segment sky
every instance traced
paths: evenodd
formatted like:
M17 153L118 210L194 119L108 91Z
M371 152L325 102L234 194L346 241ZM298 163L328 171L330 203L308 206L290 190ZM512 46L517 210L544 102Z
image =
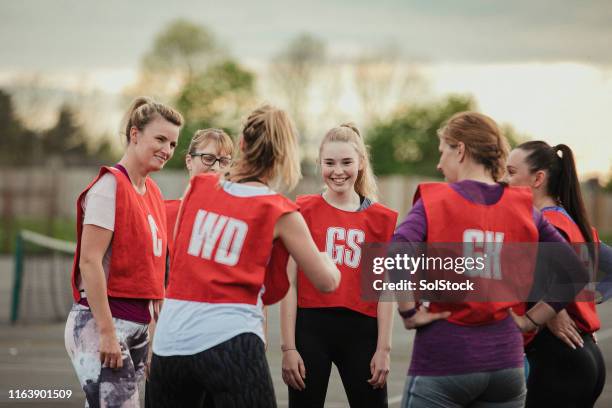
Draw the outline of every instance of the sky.
M158 1L22 0L15 2L0 0L0 86L10 85L16 76L30 74L45 77L45 83L61 89L84 87L111 95L119 93L136 78L140 58L150 46L156 34L175 18L185 18L210 28L232 56L256 70L263 65L294 36L306 31L324 40L330 56L338 59L347 58L391 44L400 49L403 62L418 65L420 73L429 81L431 90L440 96L450 92L473 93L481 110L501 122L511 123L518 131L555 143L566 142L575 149L581 173L607 173L612 165L612 132L607 119L612 109L612 3L604 0L585 1L551 0L526 1L468 0L409 1L405 0L313 0L308 2L291 0L249 1Z

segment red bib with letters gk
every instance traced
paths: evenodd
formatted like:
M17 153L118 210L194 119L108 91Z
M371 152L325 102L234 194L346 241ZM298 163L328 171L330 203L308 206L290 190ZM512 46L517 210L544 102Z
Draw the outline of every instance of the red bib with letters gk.
M72 279L73 297L77 303L80 299L78 281L80 277L79 265L84 212L82 206L82 202L90 188L108 171L115 177L117 186L116 193L114 232L111 244L112 252L107 287L107 296L122 298L153 299L162 299L164 295L164 282L166 251L166 215L161 192L153 180L147 176L145 183L147 191L142 195L138 194L127 176L114 167L102 167L97 177L77 198L77 247L73 264Z
M298 306L304 308L335 307L344 307L372 317L377 317L377 302L361 300L361 272L362 244L369 243L384 243L389 242L395 228L398 213L378 203L374 203L364 210L355 212L345 211L334 207L325 201L321 194L298 197L296 201L305 219L315 243L320 251L325 251L341 272L341 281L339 287L332 293L322 293L318 291L300 269L297 278Z
M219 181L219 176L212 174L201 174L191 178L189 190L183 199L181 212L178 219L173 253L171 257L170 280L167 293L168 298L183 300L213 303L234 303L255 304L266 279L266 272L273 250L273 237L275 224L281 215L298 210L297 205L280 194L262 195L246 197L234 196L225 191ZM286 283L287 279L285 268L273 268L278 272L282 272Z
M533 220L532 192L527 188L517 187L505 187L501 198L497 203L490 205L475 203L468 200L446 183L425 183L418 186L414 201L422 198L427 220L427 243L454 243L473 242L474 246L489 242L502 243L538 242L538 232ZM500 320L508 316L508 308L520 304L516 302L501 302L431 302L430 307L431 312L451 311L451 316L446 320L461 325L481 325ZM532 281L532 271L526 271L525 277L512 276L512 280L530 286ZM503 269L500 265L501 273L503 277ZM532 266L534 262L526 262Z
M569 303L565 308L580 330L587 333L592 333L600 329L601 325L596 309L594 301L590 300L586 301L578 301ZM571 244L585 243L583 235L577 225L566 215L563 212L550 209L541 212L549 222L559 230L563 232ZM575 246L575 249L580 249L580 256L585 262L589 263L589 254L586 246L581 247ZM594 242L597 242L597 234L593 229L593 233Z

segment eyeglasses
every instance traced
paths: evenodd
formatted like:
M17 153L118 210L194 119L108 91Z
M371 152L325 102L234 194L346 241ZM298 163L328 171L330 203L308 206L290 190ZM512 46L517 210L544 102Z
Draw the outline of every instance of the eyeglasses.
M199 156L203 165L210 167L214 166L215 162L219 162L220 168L224 168L230 165L233 160L229 157L218 157L212 154L202 153L190 153L190 157L195 157Z

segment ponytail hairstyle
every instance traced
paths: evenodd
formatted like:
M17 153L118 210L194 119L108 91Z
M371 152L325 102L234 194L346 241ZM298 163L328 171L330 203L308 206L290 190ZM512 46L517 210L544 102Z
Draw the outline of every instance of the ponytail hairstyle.
M488 170L495 181L499 181L503 176L505 172L505 163L509 150L509 143L493 119L481 113L467 111L457 113L450 118L443 127L438 130L438 136L446 141L453 148L457 147L460 142L464 143L466 154L474 161L482 165Z
M329 142L343 142L350 143L356 151L360 159L363 168L358 172L354 187L355 191L362 197L366 197L373 201L377 201L378 192L376 183L369 157L369 150L361 136L359 131L354 123L349 122L333 128L327 132L320 145L319 152L319 164L321 160L321 154L323 146Z
M123 126L126 145L130 145L130 131L133 126L141 131L151 122L156 118L160 117L181 128L184 122L182 115L170 106L157 102L148 97L141 96L134 99L129 109L125 114L122 122Z
M241 138L242 155L230 171L230 179L238 181L247 178L264 178L270 181L275 188L282 187L292 190L301 178L300 161L296 131L290 118L285 111L269 105L263 105L252 112L247 119L243 127Z
M205 129L201 129L196 131L191 140L186 154L194 154L199 147L204 146L210 142L214 142L218 150L227 154L232 157L234 148L233 141L227 133L221 129L213 128L209 128Z
M516 147L529 153L525 159L531 173L542 170L547 173L546 193L560 204L570 215L579 228L586 242L593 243L593 236L591 226L585 208L578 179L573 152L566 144L560 144L553 147L543 141L529 141Z

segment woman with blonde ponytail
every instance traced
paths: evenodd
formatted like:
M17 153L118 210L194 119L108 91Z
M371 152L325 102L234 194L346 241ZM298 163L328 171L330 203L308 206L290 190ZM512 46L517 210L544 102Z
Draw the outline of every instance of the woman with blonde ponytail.
M272 185L292 189L300 178L299 159L296 134L288 115L282 110L269 106L262 106L250 114L243 128L239 145L242 155L230 170L228 178L223 180L219 174L205 173L194 176L182 201L176 224L170 279L153 346L154 352L149 380L151 407L199 407L204 399L217 407L276 408L274 391L265 353L263 305L279 301L287 292L286 258L281 268L269 268L275 262L276 246L282 242L317 290L329 292L338 287L340 272L326 256L318 251L295 203L271 189ZM286 285L273 286L276 281L284 281Z
M72 277L74 304L68 318L65 333L66 347L85 395L88 407L113 406L129 407L139 406L139 384L144 374L149 341L150 305L157 309L164 294L167 238L165 209L161 193L149 174L161 170L174 153L183 119L179 113L170 107L141 96L134 101L125 116L125 152L118 164L101 168L97 177L79 196L77 202L77 245Z
M319 152L319 164L326 187L323 193L297 197L297 202L318 248L332 258L342 273L342 284L333 294L319 294L306 278L304 272L290 260L288 271L291 286L288 294L281 304L281 322L283 365L283 380L289 387L289 407L323 407L332 363L338 367L351 407L387 407L386 381L390 366L392 302L364 301L361 296L360 279L362 248L365 243L388 242L393 232L397 218L397 213L374 201L376 197L376 185L365 144L355 124L347 123L330 130L323 139Z

